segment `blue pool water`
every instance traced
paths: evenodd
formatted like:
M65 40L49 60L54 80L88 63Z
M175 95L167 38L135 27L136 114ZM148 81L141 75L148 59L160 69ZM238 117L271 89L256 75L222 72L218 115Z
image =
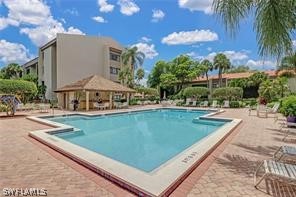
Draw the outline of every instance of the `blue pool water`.
M207 111L192 111L168 109L161 109L159 110L154 110L93 117L89 117L77 115L65 117L60 117L48 118L49 120L69 125L79 129L81 131L59 133L54 135L75 144L93 151L133 167L137 168L146 172L150 172L195 143L213 132L226 123L219 121L193 121L194 118L207 114Z

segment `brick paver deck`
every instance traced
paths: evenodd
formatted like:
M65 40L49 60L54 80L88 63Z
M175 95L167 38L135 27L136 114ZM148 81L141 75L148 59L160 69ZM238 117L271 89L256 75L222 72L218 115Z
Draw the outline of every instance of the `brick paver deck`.
M255 116L248 116L246 109L230 109L218 116L239 118L243 119L243 123L195 170L191 174L172 194L172 196L250 196L268 196L268 193L273 196L296 196L296 188L291 186L288 187L283 184L278 182L268 181L263 186L260 192L253 187L253 173L259 162L266 158L270 158L275 150L280 146L284 144L295 145L295 141L291 140L286 142L282 142L283 133L277 130L278 126L274 122L273 118L259 118ZM46 188L49 196L133 196L132 194L108 181L60 154L28 137L27 135L29 131L48 128L47 126L33 122L22 117L4 119L0 117L0 192L2 196L2 189L6 187L13 188L29 188L33 187Z

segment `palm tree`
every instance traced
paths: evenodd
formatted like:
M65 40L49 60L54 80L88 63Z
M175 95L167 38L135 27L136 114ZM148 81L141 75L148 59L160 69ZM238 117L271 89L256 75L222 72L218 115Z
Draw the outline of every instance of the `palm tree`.
M134 70L142 66L144 62L145 58L145 54L142 52L137 50L139 49L135 46L131 48L126 48L124 52L121 55L122 63L125 65L131 64L133 70Z
M127 85L129 87L133 87L134 83L133 77L131 69L127 66L124 66L119 73L118 79L120 80L122 84Z
M1 69L2 77L6 79L16 78L20 78L22 74L23 70L22 68L19 64L15 63L11 63L9 64L5 67Z
M206 77L207 81L207 87L209 87L209 85L208 72L213 70L213 65L209 60L205 59L200 63L200 68L202 72L202 75L203 73Z
M282 58L281 63L278 68L278 70L294 70L296 73L296 53L295 51L292 55L286 56Z
M143 68L138 68L140 69L137 69L136 73L135 78L137 81L137 85L139 85L141 80L144 78L145 74L145 72Z
M221 87L222 83L222 75L223 71L224 71L230 68L231 66L230 60L227 58L225 54L219 53L214 57L214 64L213 62L214 69L218 69L219 83L219 87Z
M293 47L292 44L292 36L295 31L296 25L296 0L213 0L213 6L214 12L220 17L230 35L233 37L240 26L240 21L254 14L254 19L253 26L256 33L260 56L274 56L279 59L282 55L291 53Z

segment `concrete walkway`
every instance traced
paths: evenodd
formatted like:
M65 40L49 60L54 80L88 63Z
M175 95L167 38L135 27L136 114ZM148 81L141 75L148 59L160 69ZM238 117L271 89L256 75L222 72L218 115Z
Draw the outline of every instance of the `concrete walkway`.
M218 116L239 118L243 119L243 123L182 183L172 194L173 196L268 196L267 193L273 196L296 196L296 188L291 186L287 187L282 183L269 181L263 184L262 191L256 190L253 186L253 173L259 162L266 158L270 158L275 150L280 146L284 144L295 145L295 140L291 140L285 143L282 141L283 133L277 130L278 126L274 122L274 118L259 118L254 115L249 117L246 109L230 109ZM47 126L25 119L25 117L18 117L16 118L0 118L0 188L30 188L34 187L47 189L49 196L133 196L132 194L62 155L32 139L27 136L29 131L48 128ZM55 113L62 113L59 110Z

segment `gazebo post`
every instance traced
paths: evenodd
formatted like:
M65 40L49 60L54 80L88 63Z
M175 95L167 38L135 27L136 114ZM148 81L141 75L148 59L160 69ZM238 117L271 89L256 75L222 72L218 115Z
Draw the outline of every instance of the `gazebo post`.
M109 95L109 108L112 109L112 104L113 96L113 92L110 92Z
M89 91L84 92L86 93L86 111L89 111Z
M127 105L129 105L130 93L128 91L127 96Z

